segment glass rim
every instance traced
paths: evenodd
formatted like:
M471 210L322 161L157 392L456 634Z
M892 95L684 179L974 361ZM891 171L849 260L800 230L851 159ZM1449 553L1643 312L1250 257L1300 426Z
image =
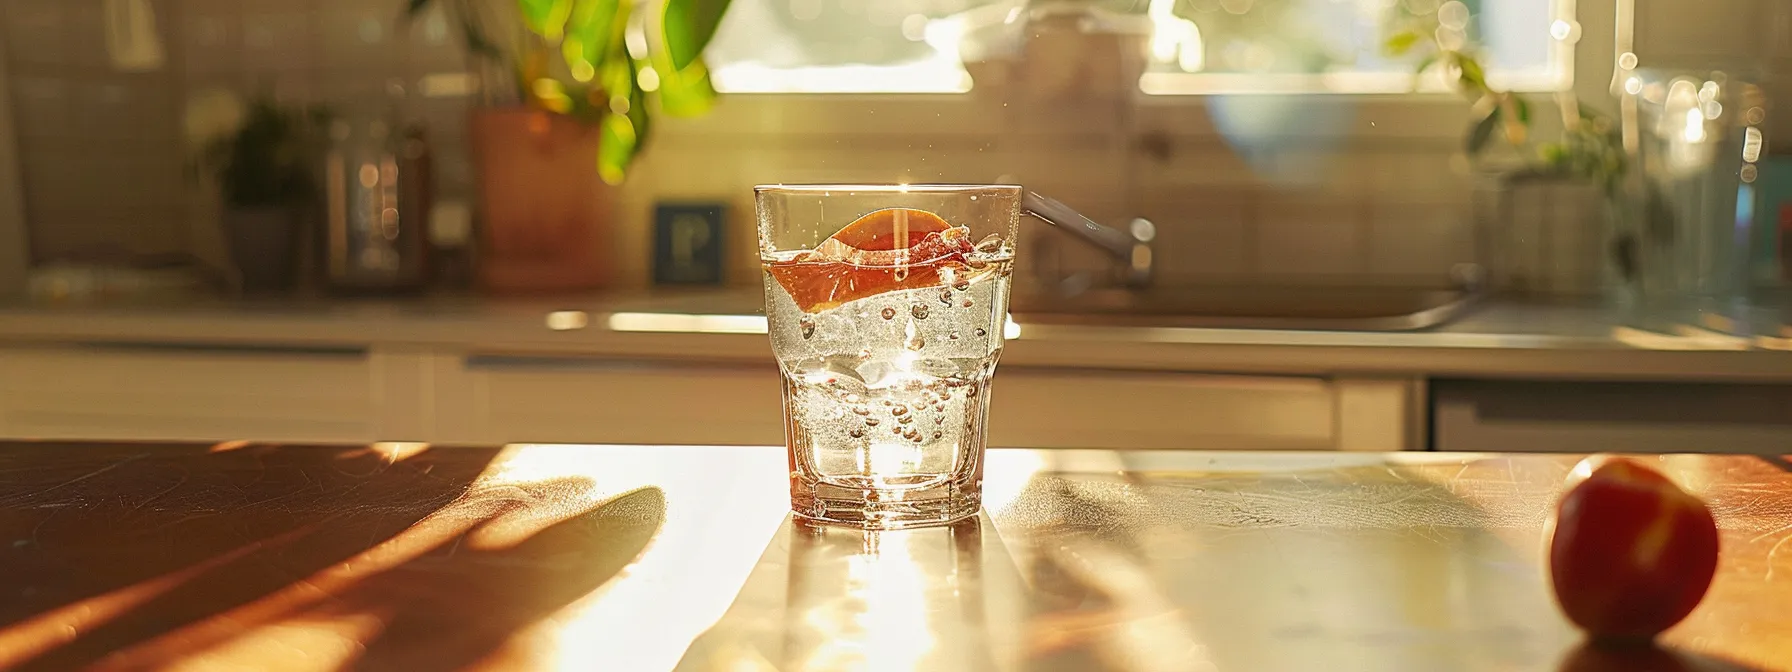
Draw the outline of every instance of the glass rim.
M1001 183L921 183L913 184L891 183L823 183L789 184L758 184L753 189L756 195L772 193L802 194L809 193L842 191L876 193L962 193L978 191L1013 191L1017 193L1023 189L1022 185Z

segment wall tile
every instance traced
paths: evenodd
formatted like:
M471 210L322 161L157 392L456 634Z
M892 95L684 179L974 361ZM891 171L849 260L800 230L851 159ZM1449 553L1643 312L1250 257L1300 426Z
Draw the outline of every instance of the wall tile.
M1264 197L1258 206L1253 231L1257 269L1269 281L1330 280L1363 274L1368 268L1364 231L1363 204L1357 201L1301 192L1286 192Z
M1144 217L1156 225L1157 236L1154 247L1158 284L1170 286L1218 281L1236 281L1252 270L1247 216L1252 206L1237 195L1209 190L1158 196L1146 195L1141 209Z
M70 57L67 51L65 20L67 2L63 0L10 0L0 17L5 19L0 36L4 36L5 48L14 67L22 72L29 71L35 66L51 66L67 64Z
M1467 205L1440 204L1378 203L1373 210L1369 251L1368 273L1384 281L1409 284L1435 283L1440 286L1447 285L1450 269L1457 264L1477 262L1472 219Z

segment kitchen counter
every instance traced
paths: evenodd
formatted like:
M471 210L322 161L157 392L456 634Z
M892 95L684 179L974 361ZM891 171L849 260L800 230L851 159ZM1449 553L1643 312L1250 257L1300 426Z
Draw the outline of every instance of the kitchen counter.
M1779 552L1792 536L1792 465L1779 458L1677 455L1645 458L1710 503L1722 529L1723 556L1713 588L1691 617L1661 638L1666 648L1617 653L1585 648L1554 606L1540 562L1543 525L1574 457L1455 454L1301 454L998 450L989 456L985 514L952 527L879 533L802 525L788 520L782 448L529 445L496 449L393 444L336 448L234 443L212 445L8 444L0 447L0 501L8 598L0 601L0 666L15 669L281 669L880 670L1695 670L1792 669L1792 554Z
M1021 323L1004 357L1005 366L1323 375L1766 381L1792 382L1792 339L1770 336L1743 338L1687 327L1653 330L1629 327L1599 308L1495 303L1437 330L1409 333L1070 326ZM0 343L59 342L347 349L431 347L475 354L524 354L697 359L770 362L757 290L631 293L565 300L451 298L398 301L212 302L157 306L52 307L21 305L0 308Z

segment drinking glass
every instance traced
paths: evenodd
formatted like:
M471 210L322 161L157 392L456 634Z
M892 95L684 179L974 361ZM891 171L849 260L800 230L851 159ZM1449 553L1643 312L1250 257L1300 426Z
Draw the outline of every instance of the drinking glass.
M980 508L989 387L1003 344L1022 188L1009 185L774 185L755 188L769 334L782 373L792 511L813 520L877 530L943 524L974 515Z

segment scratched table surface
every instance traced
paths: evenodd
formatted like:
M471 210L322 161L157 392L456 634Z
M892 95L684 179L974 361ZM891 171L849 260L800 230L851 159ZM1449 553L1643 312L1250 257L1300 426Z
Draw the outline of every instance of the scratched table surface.
M1792 472L1780 457L1692 456L1643 457L1710 502L1722 527L1722 567L1705 602L1655 648L1617 651L1586 647L1555 609L1540 562L1543 528L1574 456L1046 451L991 451L984 514L956 526L879 534L798 524L787 518L781 448L523 445L504 447L59 444L0 444L0 668L233 670L452 669L681 670L1470 670L1792 670Z

